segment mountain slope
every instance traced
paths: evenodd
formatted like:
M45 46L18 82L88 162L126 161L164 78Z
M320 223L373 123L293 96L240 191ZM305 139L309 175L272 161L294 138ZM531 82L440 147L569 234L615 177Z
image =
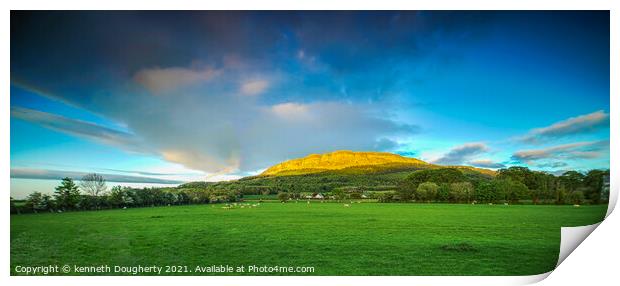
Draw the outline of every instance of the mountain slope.
M329 173L361 174L366 173L390 172L419 169L442 168L442 166L432 164L413 158L409 158L390 153L380 152L364 152L342 151L336 151L331 153L319 154L312 154L303 158L295 159L280 163L269 168L259 175L260 177L271 176L288 176L303 175L328 172ZM463 166L452 166L465 171L472 171L489 175L494 175L494 171L489 170Z

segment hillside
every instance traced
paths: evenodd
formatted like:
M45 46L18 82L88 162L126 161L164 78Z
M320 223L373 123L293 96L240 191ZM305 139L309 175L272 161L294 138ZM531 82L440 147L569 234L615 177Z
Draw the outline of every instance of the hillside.
M312 154L303 158L295 159L283 162L273 166L264 171L260 176L271 176L300 175L324 172L329 171L350 171L358 169L370 171L377 171L393 169L413 168L420 169L432 167L431 164L425 162L417 159L404 157L396 154L380 152L364 152L342 151L336 151L331 153L319 154Z
M287 176L304 175L320 173L351 174L380 173L387 173L436 168L450 167L459 169L464 172L474 172L492 176L496 173L492 170L476 168L467 166L443 166L431 164L418 159L405 157L396 154L383 152L364 152L342 151L336 151L331 153L319 154L312 154L303 158L295 159L280 163L269 168L259 175L259 177L272 176Z
M326 192L339 188L354 188L375 191L394 190L401 181L414 172L420 170L447 168L454 168L459 170L471 181L489 179L495 175L495 171L465 166L444 166L428 163L418 159L404 157L396 154L380 152L368 152L336 151L331 153L321 154L314 154L304 157L283 162L269 168L259 175L246 177L231 181L207 183L203 182L185 184L178 187L182 189L197 187L215 190L238 190L245 194L276 193L281 191L296 192Z

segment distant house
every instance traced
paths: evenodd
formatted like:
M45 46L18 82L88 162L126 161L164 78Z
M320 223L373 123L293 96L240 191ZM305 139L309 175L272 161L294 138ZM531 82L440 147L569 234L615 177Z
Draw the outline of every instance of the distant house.
M315 195L314 194L313 199L322 199L326 198L321 194L319 193Z

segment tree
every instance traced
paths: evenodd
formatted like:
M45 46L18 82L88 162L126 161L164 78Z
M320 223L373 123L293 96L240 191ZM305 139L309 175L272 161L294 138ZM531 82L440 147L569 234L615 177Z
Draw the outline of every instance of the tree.
M107 188L105 179L101 175L94 173L83 176L80 182L80 186L82 190L87 194L93 196L97 196L101 195L105 192Z
M570 193L569 198L571 203L578 205L582 203L584 199L584 193L581 191L573 191L575 192Z
M558 204L563 204L565 203L566 195L566 190L563 184L559 184L555 190L555 203Z
M567 171L559 177L559 178L562 183L566 188L568 192L572 192L577 190L578 188L582 186L584 175L576 171Z
M416 171L410 175L400 183L397 192L401 200L406 201L413 199L419 185L425 182L431 182L437 184L442 184L447 183L447 184L467 181L467 177L459 170L455 168L442 168L438 169L429 169Z
M604 187L604 177L609 175L609 170L592 170L587 173L583 179L583 183L585 190L585 194L584 192L585 197L593 203L597 204L601 201L602 191Z
M527 199L529 194L529 190L527 186L523 183L518 181L508 180L507 181L506 199L512 203L515 203L522 199Z
M130 198L126 193L121 186L114 186L113 188L112 186L110 193L108 197L109 204L113 207L119 207L124 206L125 200L126 202L126 197Z
M397 193L395 192L380 192L376 195L378 202L385 203L387 203L396 201L395 197L397 197Z
M337 188L332 191L332 193L337 200L340 201L346 199L346 194L343 189Z
M450 193L453 200L457 202L469 202L473 196L473 187L471 183L467 182L459 182L457 183L453 183L449 186L451 186L451 191Z
M10 197L10 212L11 214L15 213L20 214L20 208L17 207L16 200L12 197Z
M418 186L418 183L413 180L408 180L406 179L400 183L396 191L400 200L405 201L409 201L413 198Z
M51 198L49 195L40 193L41 192L33 192L27 197L25 205L26 207L36 213L39 211L45 211L51 209Z
M474 191L474 197L476 201L483 202L489 202L493 203L497 202L500 193L497 188L493 181L489 182L481 182Z
M54 196L58 207L63 210L74 209L79 208L80 196L78 187L70 177L66 177L62 179L61 184L55 188L55 192Z
M277 194L278 199L282 202L285 202L289 200L289 194L286 192L281 192Z
M439 186L438 191L436 197L437 200L441 202L446 202L450 200L450 193L451 189L450 188L450 184L446 183L439 183Z
M435 200L436 197L438 192L439 187L436 183L430 182L425 182L421 184L417 187L416 193L416 197L421 201L431 201Z

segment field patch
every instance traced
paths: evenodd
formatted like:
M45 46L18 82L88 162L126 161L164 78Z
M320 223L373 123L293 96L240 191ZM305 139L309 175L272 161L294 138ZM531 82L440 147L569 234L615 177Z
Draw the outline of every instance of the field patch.
M11 215L11 273L19 265L45 265L49 264L91 266L104 264L129 266L144 265L186 265L191 269L197 266L224 265L236 266L251 265L314 267L314 273L295 273L295 275L526 275L546 272L554 268L558 257L560 241L560 227L586 225L601 221L606 211L605 205L575 207L571 206L512 205L395 204L357 203L346 207L340 203L301 202L297 203L263 203L255 207L242 207L222 208L226 205L200 205L39 214ZM167 273L171 275L222 275L222 273Z

